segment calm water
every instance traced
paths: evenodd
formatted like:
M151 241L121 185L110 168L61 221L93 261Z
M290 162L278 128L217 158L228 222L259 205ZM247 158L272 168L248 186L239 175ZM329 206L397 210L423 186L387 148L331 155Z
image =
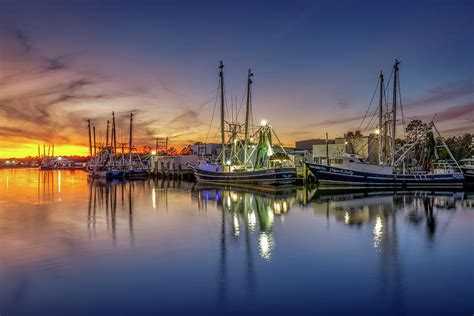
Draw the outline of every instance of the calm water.
M259 192L254 189L224 188L168 181L151 181L122 183L88 182L85 172L21 170L0 170L0 315L73 315L222 314L227 313L290 314L345 314L472 315L474 311L474 193L375 193L326 192L296 188Z

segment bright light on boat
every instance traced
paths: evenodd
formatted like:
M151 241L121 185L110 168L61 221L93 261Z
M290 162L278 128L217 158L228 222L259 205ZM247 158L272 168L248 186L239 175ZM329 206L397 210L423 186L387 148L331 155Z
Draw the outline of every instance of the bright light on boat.
M261 126L266 126L267 125L267 121L265 120L263 120L260 122Z
M226 163L226 165L231 165L231 161L229 159Z
M156 151L152 151L151 153L152 155L156 155Z
M62 157L59 157L56 159L61 160L62 160Z
M378 135L380 134L380 130L379 129L375 129L375 134Z

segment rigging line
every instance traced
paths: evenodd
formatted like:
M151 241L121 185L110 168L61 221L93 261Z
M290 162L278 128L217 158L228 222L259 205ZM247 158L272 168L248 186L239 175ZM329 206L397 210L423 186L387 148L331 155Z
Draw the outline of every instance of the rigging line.
M376 118L378 110L377 107L375 107L374 112L372 115L370 120L363 131L363 132L367 132L365 131L369 130L371 124L375 116Z
M237 112L237 118L242 108L243 104L247 91L247 87L245 87L244 92L242 96L241 102L239 108Z
M398 87L398 94L400 106L401 111L402 123L404 136L406 136L405 129L405 118L403 110L403 108L401 96L400 84L400 80L399 79L397 83Z
M392 70L390 76L384 89L384 93L385 107L385 111L388 112L388 103L387 96L389 91L390 83L394 73L394 69L392 67Z
M378 88L380 82L380 78L377 82L376 86L374 90L374 92L369 105L360 124L357 130L361 130L360 129L366 118L369 111L370 110Z
M211 119L207 133L205 141L206 144L208 139L209 134L213 121L217 104L218 97L219 93L219 89L218 87L216 91L217 91L214 104L213 110L212 114Z

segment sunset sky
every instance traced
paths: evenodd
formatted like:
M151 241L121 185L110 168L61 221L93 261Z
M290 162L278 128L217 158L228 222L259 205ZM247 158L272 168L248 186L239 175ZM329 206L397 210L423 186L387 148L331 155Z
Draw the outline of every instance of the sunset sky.
M24 1L0 0L0 158L36 155L38 144L55 142L57 155L87 154L87 118L91 119L103 137L106 122L113 110L118 114L119 140L128 138L128 114L135 112L136 143L153 145L155 137L169 137L172 146L178 147L197 141L213 141L219 124L216 116L210 127L218 82L218 62L223 59L225 68L227 103L240 105L245 89L247 69L251 68L254 74L253 103L255 121L268 120L286 145L294 145L295 140L323 137L327 131L333 138L358 127L370 102L381 70L389 77L395 58L401 59L400 82L404 112L408 120L412 118L431 120L435 114L439 129L447 136L474 131L474 1L363 2L354 1L140 1Z

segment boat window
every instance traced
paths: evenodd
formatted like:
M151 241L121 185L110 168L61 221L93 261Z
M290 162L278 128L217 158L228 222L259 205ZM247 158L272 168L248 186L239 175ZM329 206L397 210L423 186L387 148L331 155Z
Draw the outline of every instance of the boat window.
M352 159L348 160L351 162L356 162Z

